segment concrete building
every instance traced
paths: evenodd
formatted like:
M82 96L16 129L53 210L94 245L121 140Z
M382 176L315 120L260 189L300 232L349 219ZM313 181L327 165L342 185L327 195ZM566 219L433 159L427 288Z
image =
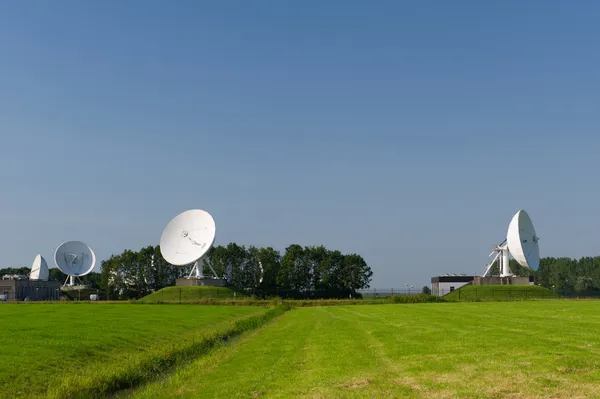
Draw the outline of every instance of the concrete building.
M431 277L432 295L443 296L465 285L470 284L475 286L494 285L530 285L534 284L534 276L526 277L513 276L507 277L492 276L488 277L459 275L442 275L442 276Z
M60 289L62 284L57 281L39 281L24 279L2 279L0 282L0 301L22 301L27 298L32 301L53 300L60 300Z

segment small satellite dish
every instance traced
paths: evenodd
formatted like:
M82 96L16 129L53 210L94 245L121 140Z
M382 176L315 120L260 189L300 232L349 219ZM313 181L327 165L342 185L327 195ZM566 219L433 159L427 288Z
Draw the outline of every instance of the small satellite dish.
M538 243L539 239L536 234L533 224L527 212L523 210L519 210L512 218L508 228L507 237L501 244L495 246L492 252L489 256L495 255L492 261L488 263L487 268L483 276L487 276L495 262L499 259L500 265L500 277L505 277L512 276L509 263L509 252L513 257L521 266L537 271L539 264L539 247Z
M54 256L55 264L61 271L69 276L64 284L67 286L75 286L75 279L89 274L94 268L96 263L96 259L94 251L87 245L80 241L67 241L60 245L55 251Z
M49 277L49 269L47 263L43 257L39 254L37 254L32 265L31 270L29 274L29 279L37 281L48 281Z
M181 213L171 220L164 229L160 241L160 250L163 257L166 261L173 265L182 266L194 263L189 279L194 273L196 278L204 278L203 271L204 267L204 263L202 259L210 249L214 242L216 234L216 226L213 218L208 212L198 209L192 209ZM211 265L209 265L216 279L218 278Z
M507 235L507 245L510 252L514 259L522 266L536 271L539 266L539 247L538 243L539 239L536 234L532 221L526 211L520 210L513 218L510 223Z

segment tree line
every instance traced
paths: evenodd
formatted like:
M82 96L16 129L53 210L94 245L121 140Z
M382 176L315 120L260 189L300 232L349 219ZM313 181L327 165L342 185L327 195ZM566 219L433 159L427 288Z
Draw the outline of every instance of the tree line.
M227 278L234 286L259 296L312 297L336 297L345 298L351 295L357 296L356 290L368 288L373 274L370 268L361 256L355 254L345 255L335 250L329 250L322 246L305 247L294 245L288 246L283 254L270 247L259 248L241 246L231 242L228 246L213 246L206 256L205 275L212 275L209 264L214 268L219 277ZM187 276L191 268L172 266L163 259L158 246L149 246L137 251L127 250L118 255L113 255L101 263L101 273L91 273L81 278L83 283L103 290L112 298L139 298L167 286L175 285L176 279ZM600 295L600 256L576 259L547 257L541 258L539 268L535 271L521 267L515 260L510 260L511 271L518 276L534 276L536 284L564 293L583 293ZM27 267L0 269L0 279L5 275L27 275L31 269ZM68 277L56 268L50 268L50 279L63 282ZM492 267L492 273L498 273L497 264ZM263 270L261 274L259 263Z
M549 257L541 259L539 268L535 274L536 283L563 293L589 293L596 292L600 293L600 256L595 257L583 257L579 259Z
M563 294L576 293L600 294L600 256L595 257L583 257L578 259L574 259L565 257L558 258L550 257L541 258L537 271L522 267L515 260L511 259L510 264L511 271L518 276L534 276L535 283L547 288L552 289ZM498 274L498 262L496 262L492 268L492 274Z
M213 246L205 256L204 275L212 276L211 267L219 278L224 278L236 288L258 296L305 297L315 297L324 298L357 296L356 290L368 288L373 274L365 260L359 254L343 254L337 250L330 250L322 246L302 246L295 244L288 246L283 254L271 247L248 247L234 243L224 246ZM175 285L176 279L189 275L191 266L185 267L172 266L162 258L159 246L149 246L137 251L127 250L102 262L102 274L100 286L111 298L139 298L164 287Z

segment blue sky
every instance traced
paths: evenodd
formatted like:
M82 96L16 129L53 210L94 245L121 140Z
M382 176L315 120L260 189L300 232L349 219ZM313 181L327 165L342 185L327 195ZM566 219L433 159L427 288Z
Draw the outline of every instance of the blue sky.
M0 267L30 265L38 251L51 263L54 248L65 240L79 239L91 244L100 260L125 250L158 243L163 228L174 215L191 207L209 210L217 222L217 244L270 245L282 250L289 244L320 245L361 254L374 269L373 288L422 286L439 273L481 273L493 244L502 241L512 215L521 207L529 211L540 237L541 256L599 255L598 173L600 76L600 3L592 1L450 1L212 1L59 1L0 2Z

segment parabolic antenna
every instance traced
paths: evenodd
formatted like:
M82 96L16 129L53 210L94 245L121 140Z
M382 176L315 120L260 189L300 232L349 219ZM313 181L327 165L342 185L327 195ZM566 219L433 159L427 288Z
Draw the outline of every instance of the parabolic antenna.
M507 237L501 244L494 246L491 256L495 255L493 259L487 266L487 268L483 276L487 276L490 272L496 260L499 260L500 272L500 277L507 277L512 276L509 264L509 253L522 266L533 270L537 270L539 263L539 247L538 243L539 239L536 234L533 224L528 214L523 210L519 210L513 217L508 227Z
M539 248L538 241L532 221L526 211L520 210L512 219L509 226L507 236L507 243L509 251L515 260L522 266L533 270L537 270L539 263Z
M60 245L55 251L54 256L55 264L61 271L69 276L69 283L65 285L73 286L75 278L87 275L94 269L96 262L95 252L87 245L80 241L67 241Z
M195 272L197 278L203 278L203 269L204 263L202 259L210 249L214 242L216 234L216 227L214 219L208 212L198 209L192 209L181 213L171 220L164 229L160 241L160 250L163 257L166 261L173 265L182 266L194 263L194 267L191 272ZM217 277L213 270L216 279Z
M29 280L44 281L48 281L49 277L49 269L46 261L39 253L35 258L33 262L29 276Z

